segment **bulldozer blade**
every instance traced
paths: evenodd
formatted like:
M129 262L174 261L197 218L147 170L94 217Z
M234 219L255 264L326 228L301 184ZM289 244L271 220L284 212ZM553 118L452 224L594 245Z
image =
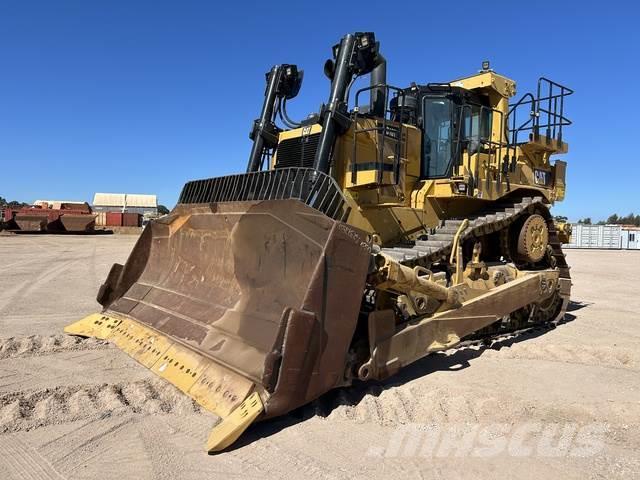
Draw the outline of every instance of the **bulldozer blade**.
M48 222L48 217L45 215L19 213L15 216L14 220L18 227L19 231L32 232L39 232L46 231Z
M171 383L222 420L212 433L206 449L211 452L226 448L255 420L281 415L316 398L330 389L344 384L348 350L355 330L371 256L366 234L319 212L296 199L193 204L179 204L169 215L148 224L125 265L114 264L97 297L104 309L64 328L69 334L102 338L113 343L144 366Z
M69 214L65 213L60 216L60 222L64 230L68 232L88 232L94 230L96 215L90 214Z

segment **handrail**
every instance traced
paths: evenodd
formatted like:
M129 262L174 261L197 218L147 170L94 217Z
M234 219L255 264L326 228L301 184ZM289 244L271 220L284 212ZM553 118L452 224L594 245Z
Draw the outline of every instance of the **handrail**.
M564 98L574 93L575 91L545 77L540 77L537 82L536 97L531 93L526 93L517 103L510 105L508 118L513 119L509 133L511 134L511 142L513 146L519 144L518 137L520 132L531 131L534 139L539 138L541 129L545 129L545 135L548 142L554 140L562 143L562 135L563 127L573 124L571 120L564 115ZM515 124L518 108L524 105L531 105L529 119L519 125Z
M395 93L395 97L403 100L399 110L400 117L402 120L405 109L405 101L406 95L405 91L397 87L382 83L365 87L358 90L355 96L355 105L353 111L353 122L354 126L351 180L352 185L357 183L357 138L358 134L374 131L381 134L381 138L377 146L376 159L377 183L381 184L383 180L385 160L384 155L385 138L395 138L389 134L388 136L390 119L388 117L392 113L389 107L391 92ZM376 121L376 126L358 129L357 124L359 112L359 99L361 94L367 91L379 91L382 88L384 92L384 103L385 107L384 114L382 118L382 125L378 126ZM399 184L399 169L401 152L404 144L403 137L403 122L392 122L395 129L397 124L398 131L394 151L394 159L392 168L395 185Z

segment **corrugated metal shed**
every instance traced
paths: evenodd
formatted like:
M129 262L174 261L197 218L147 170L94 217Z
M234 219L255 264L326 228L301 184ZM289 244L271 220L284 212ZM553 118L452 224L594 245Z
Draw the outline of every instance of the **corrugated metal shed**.
M93 205L100 207L132 207L157 208L157 195L139 194L109 193L95 193L94 198Z

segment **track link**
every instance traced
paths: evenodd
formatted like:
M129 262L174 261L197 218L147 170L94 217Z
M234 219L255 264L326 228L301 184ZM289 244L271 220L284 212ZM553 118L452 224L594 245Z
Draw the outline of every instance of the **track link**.
M560 278L570 282L570 273L553 220L541 196L523 198L519 201L494 205L468 218L470 224L460 237L461 243L469 239L477 238L499 231L507 231L510 226L525 214L539 211L545 214L549 235L548 261L552 268L558 268ZM429 268L433 264L439 262L447 262L452 250L454 238L464 219L445 219L427 238L416 240L413 245L401 245L393 247L382 248L381 252L410 267L421 266ZM563 319L569 302L569 291L558 293L558 305L544 313L536 312L534 305L515 312L508 317L473 334L462 340L473 341L485 340L500 335L525 331L549 323L557 323Z

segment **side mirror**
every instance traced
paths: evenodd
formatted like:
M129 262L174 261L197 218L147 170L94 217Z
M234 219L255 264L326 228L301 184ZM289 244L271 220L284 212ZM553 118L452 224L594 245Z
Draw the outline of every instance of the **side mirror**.
M333 80L335 72L335 64L333 60L329 59L325 62L324 67L324 73L326 77L330 80Z
M301 87L302 81L303 83L304 72L303 70L299 70L294 84L291 89L291 90L286 96L287 99L291 99L295 97L298 93Z

